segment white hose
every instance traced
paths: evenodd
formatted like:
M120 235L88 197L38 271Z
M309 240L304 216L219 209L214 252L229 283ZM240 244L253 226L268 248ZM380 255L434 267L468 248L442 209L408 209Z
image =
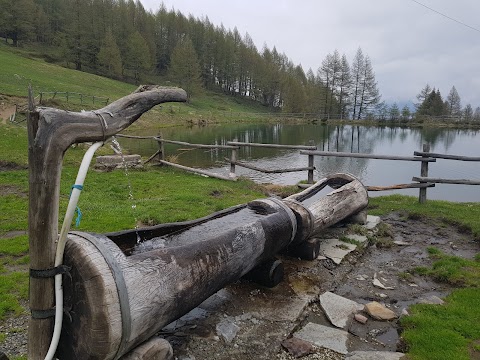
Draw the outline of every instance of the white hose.
M62 274L57 274L55 277L55 320L54 330L49 349L45 358L45 360L52 360L56 352L60 337L63 318L63 297ZM75 187L72 190L57 245L55 260L55 267L62 265L66 240L79 198L81 190ZM75 181L75 185L82 187L91 161L96 150L103 145L103 142L96 142L87 151L84 156Z

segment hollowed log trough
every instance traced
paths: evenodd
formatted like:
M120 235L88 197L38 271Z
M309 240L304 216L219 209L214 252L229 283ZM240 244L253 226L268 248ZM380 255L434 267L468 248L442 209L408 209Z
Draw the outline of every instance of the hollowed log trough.
M306 253L306 258L317 257L319 244L308 241L313 234L364 209L368 201L367 192L358 180L346 174L337 174L321 181L315 187L304 192L307 198L300 194L283 201L275 198L269 198L230 208L195 221L167 224L136 230L125 231L101 235L81 232L71 232L67 244L64 261L71 269L71 279L65 278L64 293L66 307L70 310L71 320L64 321L58 356L62 359L116 359L150 338L166 325L185 314L224 286L245 276L264 285L274 286L281 280L283 273L281 262L275 259L275 255L284 249L294 254ZM326 185L338 184L338 180L345 185L307 206L303 203Z

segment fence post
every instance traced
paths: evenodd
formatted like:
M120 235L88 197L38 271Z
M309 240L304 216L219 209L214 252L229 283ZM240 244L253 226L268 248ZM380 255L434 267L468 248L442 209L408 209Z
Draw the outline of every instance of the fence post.
M232 178L234 178L236 177L235 172L235 163L237 159L237 149L232 149L231 152L230 172L229 176ZM237 138L234 138L233 141L236 142L238 141Z
M161 142L162 136L161 132L158 136L158 138L161 140L157 140L159 148L159 152L158 157L159 155L159 160L165 160L164 144L162 140Z
M420 188L419 191L419 203L422 204L426 202L427 198L427 188ZM423 161L421 163L421 172L420 176L423 177L428 177L428 166L429 162ZM423 152L429 152L430 150L430 145L428 144L423 144ZM421 156L423 157L427 157L429 156L423 155Z
M309 156L308 154L308 165L309 169L308 170L308 178L307 180L308 184L313 184L314 182L314 155L310 154ZM309 143L309 145L315 145L314 140L310 140Z

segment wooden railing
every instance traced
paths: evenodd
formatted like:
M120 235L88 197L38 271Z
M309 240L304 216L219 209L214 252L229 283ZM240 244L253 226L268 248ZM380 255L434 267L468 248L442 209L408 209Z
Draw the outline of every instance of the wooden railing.
M85 103L90 103L90 100L93 105L98 104L102 104L107 105L109 102L109 98L106 97L87 95L81 93L71 92L67 92L54 91L50 92L40 92L38 96L39 98L39 104L40 104L47 99L54 99L58 97L64 97L67 103L73 100L79 101L82 106Z
M301 184L300 187L307 187L314 183L314 156L331 157L343 157L382 160L420 162L420 176L412 176L412 183L397 184L388 186L366 186L367 191L383 191L415 188L419 188L419 202L424 203L427 199L427 188L434 187L436 183L451 184L480 185L480 181L464 179L455 179L433 178L428 176L429 163L433 163L440 159L463 161L480 161L480 157L469 157L465 156L430 153L430 146L424 143L422 152L415 151L413 156L382 155L378 154L355 153L324 151L318 151L314 145L289 145L254 143L231 141L224 145L212 145L198 144L164 139L159 136L146 136L116 135L120 137L139 139L152 139L158 142L159 149L144 162L147 163L155 159L161 164L172 166L184 170L212 177L233 181L237 180L236 171L237 166L264 173L272 174L307 171L307 184ZM176 164L165 160L164 143L174 144L194 148L217 149L226 149L231 150L231 158L223 158L230 166L230 173L228 177L208 171ZM294 168L265 169L237 160L239 147L253 147L300 150L300 154L308 156L307 166Z

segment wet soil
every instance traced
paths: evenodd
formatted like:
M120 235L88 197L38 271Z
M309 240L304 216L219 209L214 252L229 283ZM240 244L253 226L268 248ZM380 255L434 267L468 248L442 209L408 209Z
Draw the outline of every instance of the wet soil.
M412 269L419 266L430 266L432 261L428 255L428 247L434 247L447 254L470 258L480 251L480 244L464 229L429 219L416 218L412 219L401 213L393 213L381 219L389 227L384 227L379 242L349 254L339 266L328 260L303 261L296 259L282 258L285 265L285 280L273 290L242 281L221 290L225 298L222 307L213 306L210 310L203 312L201 318L191 319L181 324L171 324L162 335L170 340L179 359L294 359L280 346L281 342L308 322L332 326L319 305L318 296L327 290L363 304L373 301L382 303L395 312L399 319L406 314L410 305L423 301L433 295L443 298L454 289L451 285L439 283L413 273ZM349 324L347 331L351 334L348 346L349 352L357 350L372 351L405 351L405 345L401 338L401 330L398 319L391 321L378 321L370 318L365 326L353 320ZM216 324L224 318L230 318L239 328L235 338L227 343L216 330ZM325 349L315 348L314 353L306 356L301 359L344 359L345 356ZM298 313L295 321L288 317L288 312L295 308L294 296L309 296L306 308ZM322 238L340 237L348 231L344 226L328 230ZM386 289L380 288L372 283L375 276ZM288 299L287 304L282 303L281 298Z

